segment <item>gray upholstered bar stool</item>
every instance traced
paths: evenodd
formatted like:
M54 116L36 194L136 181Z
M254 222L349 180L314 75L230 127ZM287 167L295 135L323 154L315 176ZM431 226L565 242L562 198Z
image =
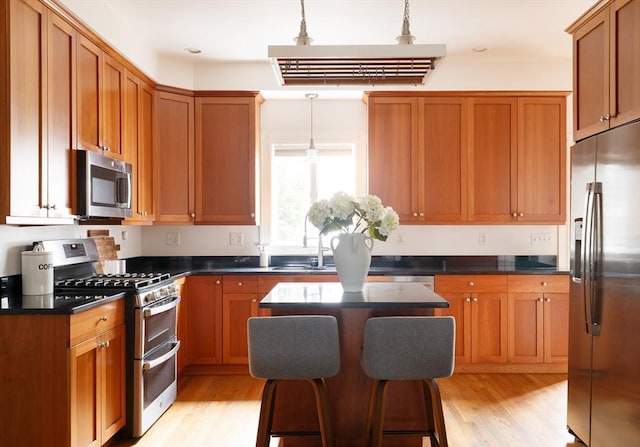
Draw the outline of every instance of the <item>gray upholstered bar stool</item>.
M448 447L440 392L436 379L449 376L453 373L454 363L455 321L453 317L410 317L375 317L368 320L365 327L364 343L361 355L361 363L366 375L374 380L370 403L367 429L370 437L370 447L381 447L383 435L402 434L418 434L430 437L432 447ZM386 385L389 380L421 380L429 427L424 430L383 430L384 420Z
M248 320L249 369L252 376L266 380L263 390L256 447L268 447L271 436L304 435L320 435L323 447L334 447L334 441L331 429L325 378L336 375L340 367L340 353L337 320L334 316L314 315L254 317ZM310 382L314 391L320 432L298 431L276 432L272 431L272 425L277 385L281 380L304 379Z

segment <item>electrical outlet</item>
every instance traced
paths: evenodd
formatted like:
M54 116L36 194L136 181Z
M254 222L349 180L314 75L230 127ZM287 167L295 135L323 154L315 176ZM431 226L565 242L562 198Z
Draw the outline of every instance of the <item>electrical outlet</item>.
M244 239L243 237L243 233L239 232L232 232L230 233L229 234L229 245L234 246L243 246Z
M531 233L531 245L533 246L544 245L550 245L552 242L552 234L550 233Z
M167 232L166 235L165 240L165 244L169 246L179 246L180 244L180 233L174 232Z
M480 246L486 246L487 244L487 234L482 232L480 234L479 232L479 237L478 242Z

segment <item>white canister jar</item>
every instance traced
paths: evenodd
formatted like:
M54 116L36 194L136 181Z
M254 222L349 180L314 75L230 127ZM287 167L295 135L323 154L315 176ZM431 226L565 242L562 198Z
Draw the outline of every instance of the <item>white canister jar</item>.
M22 251L22 291L23 295L41 295L52 294L54 289L53 258L53 253L44 250L41 244L35 244L33 251Z

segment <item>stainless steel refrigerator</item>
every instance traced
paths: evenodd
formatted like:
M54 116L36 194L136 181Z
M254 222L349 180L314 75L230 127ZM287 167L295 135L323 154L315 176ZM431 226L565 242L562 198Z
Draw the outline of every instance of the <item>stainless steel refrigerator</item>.
M571 199L572 231L569 339L568 399L567 425L570 432L590 447L619 447L640 446L640 122L633 122L581 141L571 148Z

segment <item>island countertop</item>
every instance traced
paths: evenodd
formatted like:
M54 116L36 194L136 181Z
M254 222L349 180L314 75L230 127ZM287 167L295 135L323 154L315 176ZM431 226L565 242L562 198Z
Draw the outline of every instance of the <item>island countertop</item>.
M449 303L423 284L410 282L377 282L365 283L362 292L344 292L340 283L336 282L301 282L299 283L278 283L260 302L259 307L275 309L362 308L376 309L393 308L397 309L404 308L449 308Z

